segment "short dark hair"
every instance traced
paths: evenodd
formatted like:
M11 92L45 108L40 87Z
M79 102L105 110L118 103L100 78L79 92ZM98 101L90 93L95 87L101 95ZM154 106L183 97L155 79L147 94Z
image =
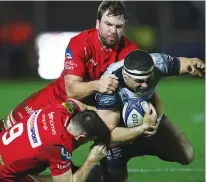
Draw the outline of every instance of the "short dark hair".
M88 138L95 138L101 143L106 144L104 145L109 145L111 140L111 138L110 131L104 122L95 111L91 110L85 110L85 111L78 113L73 117L73 120L75 120L75 123L79 125L86 133Z
M104 0L99 6L97 13L97 19L100 20L101 20L103 14L108 10L109 10L108 16L109 15L117 16L121 16L123 15L125 20L129 19L128 18L128 15L125 4L123 1L116 1Z
M126 69L133 70L146 71L151 68L154 64L153 60L149 53L145 51L141 50L136 50L132 52L127 55L124 60L124 65Z

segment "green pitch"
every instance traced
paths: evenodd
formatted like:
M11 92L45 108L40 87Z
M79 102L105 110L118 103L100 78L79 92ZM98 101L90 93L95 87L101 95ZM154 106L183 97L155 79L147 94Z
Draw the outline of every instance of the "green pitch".
M184 166L174 163L165 162L155 157L147 156L133 159L128 163L129 173L129 182L204 182L205 176L205 137L204 133L205 129L205 105L204 107L205 100L204 96L205 90L204 80L185 78L175 78L171 79L166 79L161 82L158 87L158 91L162 99L164 106L166 115L184 132L194 147L195 151L195 159L189 166ZM1 97L0 104L0 118L6 114L21 101L32 93L43 87L50 82L46 81L0 81L0 93ZM79 148L73 155L73 161L77 164L81 164L85 159L89 149L89 145L86 145ZM48 174L47 170L42 174Z

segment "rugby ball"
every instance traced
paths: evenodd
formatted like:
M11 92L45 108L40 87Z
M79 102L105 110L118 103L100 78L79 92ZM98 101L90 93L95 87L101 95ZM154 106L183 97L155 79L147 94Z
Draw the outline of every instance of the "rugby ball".
M124 104L122 112L122 116L124 123L126 127L134 127L142 125L143 121L144 113L145 115L145 110L149 107L148 102L142 99L138 99L134 98L136 99L128 99Z

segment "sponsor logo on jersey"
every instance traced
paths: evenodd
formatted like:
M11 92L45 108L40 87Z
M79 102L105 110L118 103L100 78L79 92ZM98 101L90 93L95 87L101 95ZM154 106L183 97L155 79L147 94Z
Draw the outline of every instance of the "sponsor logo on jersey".
M71 159L71 154L63 147L61 147L61 160L63 161L67 161Z
M29 107L28 104L25 108L25 110L27 113L27 114L31 115L34 111L32 107Z
M41 111L42 110L38 110L36 111L32 114L28 120L27 125L28 135L30 143L33 149L34 148L35 148L41 145L42 144L39 134L38 130L37 121L38 116Z
M75 64L73 60L69 60L69 61L66 60L64 65L64 69L73 70L75 70L73 69L77 67L77 66L76 62Z
M42 121L41 119L43 126L44 130L48 130L48 128L46 120L46 116L43 112L42 117Z
M65 164L57 164L57 168L60 169L65 169L69 167L71 163L70 161L69 163Z
M52 135L56 135L56 130L54 120L54 113L56 112L51 112L48 114L50 127L52 134Z
M65 53L65 57L69 59L72 59L72 51L68 48L67 48Z
M104 95L99 93L98 92L99 96L97 96L97 98L99 105L103 106L107 106L115 103L116 102L116 98L115 95Z

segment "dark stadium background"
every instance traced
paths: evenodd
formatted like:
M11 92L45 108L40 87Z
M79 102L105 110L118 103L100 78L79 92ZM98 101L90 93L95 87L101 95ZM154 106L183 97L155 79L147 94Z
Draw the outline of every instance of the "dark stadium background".
M45 2L41 1L31 2L6 2L0 1L0 97L0 118L9 113L11 109L32 93L43 87L53 80L45 80L38 75L38 55L35 42L36 38L42 33L55 32L78 32L95 26L96 12L100 2L83 2L79 1L73 2ZM195 150L195 159L190 165L186 166L162 161L156 157L146 156L130 160L128 165L129 171L129 182L203 182L205 178L205 84L204 80L198 80L186 75L182 77L168 78L163 80L158 86L158 90L163 102L167 116L176 123L186 135L193 145ZM130 17L126 30L126 34L128 38L136 42L140 48L152 52L164 52L175 56L198 57L205 61L205 1L160 2L138 1L130 1L126 3ZM73 158L76 164L81 164L87 155L85 150L89 150L89 144L81 147L74 153ZM49 174L48 170L42 174ZM52 61L47 67L50 68ZM15 151L11 154L15 156ZM55 54L55 52L50 53Z

